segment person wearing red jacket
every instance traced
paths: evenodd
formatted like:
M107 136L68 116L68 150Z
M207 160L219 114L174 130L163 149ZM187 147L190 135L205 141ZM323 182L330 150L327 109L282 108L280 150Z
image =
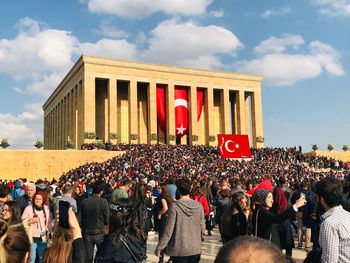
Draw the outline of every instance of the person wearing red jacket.
M201 203L202 207L203 206L206 223L206 228L208 232L209 237L210 236L212 235L211 232L212 228L210 220L210 210L208 202L206 197L202 191L200 187L197 187L193 189L192 195L194 200L196 200Z

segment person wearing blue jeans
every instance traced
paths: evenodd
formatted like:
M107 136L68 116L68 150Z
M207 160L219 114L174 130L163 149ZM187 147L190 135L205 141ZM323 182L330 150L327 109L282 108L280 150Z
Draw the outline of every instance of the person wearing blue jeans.
M42 242L40 239L41 238L32 238L34 239L32 245L31 244L30 259L30 263L36 263L34 262L41 263L43 262L43 257L44 253L47 248L47 243Z

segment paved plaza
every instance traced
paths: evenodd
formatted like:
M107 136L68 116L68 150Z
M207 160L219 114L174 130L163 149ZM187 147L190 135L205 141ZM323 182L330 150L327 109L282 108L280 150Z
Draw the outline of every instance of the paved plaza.
M201 263L210 263L214 262L214 260L218 252L222 245L217 227L213 232L213 236L204 236L204 241L202 244L202 250ZM155 256L154 252L158 241L158 234L155 232L150 232L149 235L147 250L147 255L148 257L147 262L153 263L157 263L159 259ZM306 251L299 249L293 249L293 258L296 263L302 263L306 255ZM165 258L165 262L170 258L166 256Z

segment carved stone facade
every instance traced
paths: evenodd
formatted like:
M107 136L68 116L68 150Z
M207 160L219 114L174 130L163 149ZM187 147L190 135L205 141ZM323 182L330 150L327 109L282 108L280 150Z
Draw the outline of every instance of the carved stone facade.
M217 145L216 134L248 134L253 147L264 147L262 113L261 86L262 79L260 76L208 70L159 65L137 62L122 61L95 57L82 56L59 85L43 106L44 112L44 139L45 149L65 149L68 139L72 142L75 148L79 150L83 143L91 143L97 139L114 143L142 143L193 144ZM185 87L188 92L188 113L189 123L188 134L177 140L175 133L175 116L174 89L178 86ZM165 85L166 95L166 133L158 127L157 115L157 85ZM201 117L197 120L197 89L203 90L203 105Z

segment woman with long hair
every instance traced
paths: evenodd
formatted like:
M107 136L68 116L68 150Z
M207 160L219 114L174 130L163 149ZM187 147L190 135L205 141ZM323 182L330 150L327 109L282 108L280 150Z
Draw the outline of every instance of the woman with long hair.
M148 216L147 207L147 198L146 193L145 184L141 182L135 184L132 188L133 192L132 196L129 198L133 201L136 208L138 222L142 229L146 235L147 236L150 229L150 217Z
M31 225L33 242L31 246L30 263L35 263L36 259L37 259L39 263L43 263L43 254L47 247L48 234L51 229L51 217L48 206L46 204L46 195L42 192L36 192L32 198L33 204L26 207L22 215L22 220L28 220L28 223Z
M58 263L85 263L86 257L84 244L83 242L81 230L77 219L74 213L70 207L68 213L68 218L69 228L63 227L58 224L55 227L52 243L45 253L44 258L44 263L49 263L53 262Z
M173 196L169 189L167 184L165 183L161 183L158 189L160 193L159 197L157 199L157 208L156 213L158 234L160 239L164 231L166 220L168 216L168 209L174 200ZM162 250L160 260L159 258L159 263L162 263L164 260L164 253Z
M22 223L20 208L17 202L15 201L8 201L3 204L2 217L2 219L8 223L10 225L12 225Z
M196 186L193 190L192 193L193 199L198 201L199 202L200 202L203 207L204 211L206 226L208 233L209 236L213 235L211 233L212 228L210 220L210 208L206 197L202 189L200 186Z
M243 191L239 191L232 195L230 205L226 209L223 214L221 224L221 232L222 242L225 243L239 236L247 234L247 217L245 213L245 207L246 209L248 199L246 195Z
M9 225L5 220L0 220L0 263L26 263L28 259L31 244L24 228L22 224Z
M136 208L130 199L119 199L110 205L111 212L110 215L109 234L105 239L97 251L95 259L95 263L116 263L120 262L127 263L143 262L146 258L146 236L137 221L137 213Z

